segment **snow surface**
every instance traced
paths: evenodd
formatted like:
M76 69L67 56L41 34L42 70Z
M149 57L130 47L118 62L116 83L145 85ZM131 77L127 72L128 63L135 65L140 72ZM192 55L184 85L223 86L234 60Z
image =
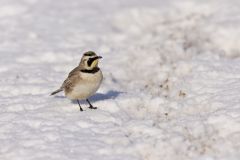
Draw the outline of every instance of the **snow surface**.
M203 0L199 1L177 0L166 1L162 0L59 0L0 0L0 108L0 160L7 160L123 160L173 160L177 159L212 160L240 160L240 155L240 10L240 0ZM78 64L83 52L93 50L104 58L100 64L104 74L104 81L99 91L91 100L98 110L87 110L87 104L83 102L84 112L79 112L78 104L67 99L61 94L54 97L48 95L60 86L70 70Z

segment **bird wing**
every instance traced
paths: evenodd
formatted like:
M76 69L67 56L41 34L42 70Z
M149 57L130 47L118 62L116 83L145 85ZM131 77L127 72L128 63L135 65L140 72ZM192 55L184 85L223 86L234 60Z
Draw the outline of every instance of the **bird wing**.
M67 78L63 83L61 88L63 88L66 92L67 90L67 92L72 90L74 86L77 82L78 81L81 79L80 72L80 71L79 67L77 67L73 69L69 74Z

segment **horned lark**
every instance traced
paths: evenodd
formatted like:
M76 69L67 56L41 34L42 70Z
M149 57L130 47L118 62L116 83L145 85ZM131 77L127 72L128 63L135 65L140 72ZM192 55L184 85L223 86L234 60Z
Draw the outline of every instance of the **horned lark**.
M80 108L80 111L84 111L83 110L79 102L79 100L86 100L90 106L88 107L91 109L97 109L97 107L93 107L88 98L94 94L98 89L99 88L103 78L102 72L98 66L98 60L103 57L97 56L96 53L92 52L93 51L89 51L85 53L84 53L78 66L71 71L68 76L66 80L65 80L60 88L52 93L50 94L53 95L59 92L64 91L66 97L72 100L77 100L78 103Z

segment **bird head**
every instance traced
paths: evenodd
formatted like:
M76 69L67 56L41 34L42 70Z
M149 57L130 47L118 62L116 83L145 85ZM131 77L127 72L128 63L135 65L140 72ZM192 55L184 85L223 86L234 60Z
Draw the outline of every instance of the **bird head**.
M82 69L91 70L95 68L96 67L98 67L98 60L102 58L101 56L97 56L95 52L91 51L87 51L89 52L85 52L82 57L79 65Z

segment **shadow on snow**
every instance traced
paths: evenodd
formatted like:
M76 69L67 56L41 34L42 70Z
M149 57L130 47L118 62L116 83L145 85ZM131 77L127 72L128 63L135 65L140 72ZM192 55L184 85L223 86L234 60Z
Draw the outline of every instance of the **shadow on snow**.
M109 91L106 93L97 93L91 97L89 99L90 102L103 101L103 100L114 99L119 96L119 95L125 93L123 92L122 92L110 90L111 91ZM61 98L59 99L66 98L65 96L64 96L54 96L57 98ZM80 103L84 103L88 104L87 103L85 100L81 100ZM77 104L78 104L76 100L72 100L72 103Z

